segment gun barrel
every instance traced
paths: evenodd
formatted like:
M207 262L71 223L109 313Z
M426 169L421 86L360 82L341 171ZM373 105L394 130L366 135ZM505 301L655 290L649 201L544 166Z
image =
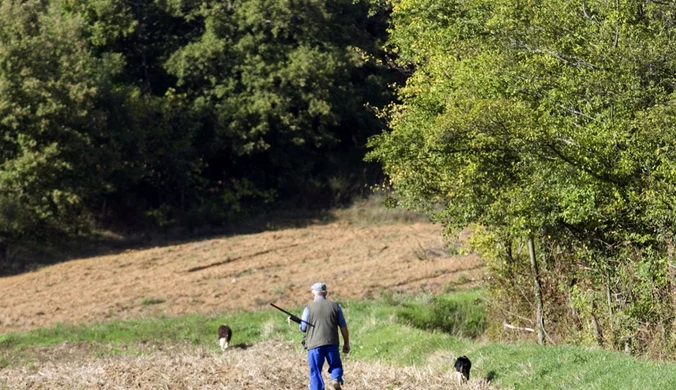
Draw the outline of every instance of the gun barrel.
M299 324L302 322L306 323L309 326L313 327L313 324L309 323L310 322L305 321L289 312L277 306L272 303L270 303L270 305L283 312L288 315L291 320Z

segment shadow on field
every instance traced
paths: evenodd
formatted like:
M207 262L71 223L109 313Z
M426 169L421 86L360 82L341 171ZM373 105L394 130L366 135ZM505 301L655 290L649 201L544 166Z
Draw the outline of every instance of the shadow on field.
M126 251L181 244L237 235L250 234L333 223L339 220L354 224L372 225L398 223L431 222L427 215L401 209L393 209L386 206L386 198L383 194L354 199L337 208L301 208L278 205L276 209L253 216L241 217L237 220L218 225L209 224L205 221L177 221L175 226L154 227L142 222L134 224L128 221L138 217L131 215L127 219L120 217L113 227L104 228L87 234L83 233L72 236L59 236L51 235L47 238L37 239L22 238L22 243L0 252L0 277L14 275L35 270L41 267L75 259L114 254ZM6 251L6 259L1 257Z
M233 345L232 344L232 348L234 348L242 350L246 350L251 347L253 346L253 344L241 343Z
M37 242L31 241L12 247L5 260L0 259L0 277L15 275L36 270L42 267L81 258L115 254L130 250L138 250L203 241L239 235L306 227L312 225L322 225L334 222L338 219L328 210L302 210L293 210L275 211L217 226L158 228L154 229L142 228L131 228L94 232L88 235L83 234L76 237L52 237L50 245L44 241Z

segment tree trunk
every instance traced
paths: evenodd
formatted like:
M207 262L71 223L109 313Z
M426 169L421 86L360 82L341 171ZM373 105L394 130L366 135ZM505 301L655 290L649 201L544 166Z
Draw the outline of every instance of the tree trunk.
M6 242L0 240L0 261L4 262L8 260L8 246Z
M542 290L540 282L539 271L535 254L535 250L533 238L529 236L528 241L528 246L533 277L536 302L536 326L538 337L538 344L543 345L545 344L544 316Z
M601 329L601 327L595 314L596 310L596 304L592 302L592 313L591 315L592 327L594 334L595 339L598 346L602 346L603 344L603 333Z
M670 285L672 305L676 312L676 263L674 259L674 247L673 238L671 234L667 234L665 240L666 245L667 249L667 256L668 276ZM672 329L676 329L676 317L672 322Z

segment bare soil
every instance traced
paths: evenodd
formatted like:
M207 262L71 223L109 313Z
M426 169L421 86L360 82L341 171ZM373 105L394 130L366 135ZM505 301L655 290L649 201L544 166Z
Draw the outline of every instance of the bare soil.
M271 302L280 302L287 306L300 305L310 300L310 286L319 280L327 283L330 295L336 299L360 299L377 295L384 291L421 291L440 292L449 285L471 283L480 277L482 262L476 255L450 256L440 226L426 223L367 226L357 226L342 221L324 225L219 238L142 250L131 250L117 254L70 261L16 276L0 278L0 333L32 329L57 324L85 324L147 315L199 313L215 314L239 310L259 309ZM203 375L220 377L227 368L218 366Z

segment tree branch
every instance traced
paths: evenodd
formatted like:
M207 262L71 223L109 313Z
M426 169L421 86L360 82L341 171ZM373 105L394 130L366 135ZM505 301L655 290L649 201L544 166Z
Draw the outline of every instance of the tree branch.
M503 327L506 328L516 330L526 331L527 332L534 333L535 331L534 329L525 327L520 327L509 324L507 322L503 322Z

